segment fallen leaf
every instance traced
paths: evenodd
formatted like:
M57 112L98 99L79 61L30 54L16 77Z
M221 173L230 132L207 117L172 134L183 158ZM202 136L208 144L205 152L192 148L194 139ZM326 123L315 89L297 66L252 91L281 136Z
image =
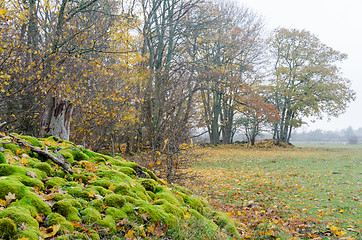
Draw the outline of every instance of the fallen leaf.
M114 191L116 188L112 183L108 188L109 190Z
M36 173L31 171L29 171L25 174L28 176L32 176L30 177L34 178L38 177Z
M130 240L136 237L134 235L135 231L131 229L131 230L128 231L127 234L126 233L124 237L128 240L129 239Z
M49 227L45 229L41 229L41 231L43 235L44 238L48 238L52 237L56 235L60 228L60 224L59 224L57 225L56 225Z
M28 224L24 222L21 224L21 230L24 231L27 229Z
M145 220L143 221L148 221L149 217L148 213L146 212L139 215Z
M12 200L16 200L16 198L15 194L14 194L10 192L5 196L6 202L6 206L8 206L11 202Z
M36 220L40 223L44 222L45 216L43 213L37 213L36 216Z

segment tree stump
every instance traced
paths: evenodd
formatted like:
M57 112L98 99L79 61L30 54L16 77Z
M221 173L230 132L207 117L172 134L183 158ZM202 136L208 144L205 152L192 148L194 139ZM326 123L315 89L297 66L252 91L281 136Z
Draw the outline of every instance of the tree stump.
M65 140L69 140L70 130L70 125L71 117L74 107L74 106L68 99L57 97L51 97L49 101L48 105L44 113L41 125L41 130L40 132L41 136L53 136L58 137Z

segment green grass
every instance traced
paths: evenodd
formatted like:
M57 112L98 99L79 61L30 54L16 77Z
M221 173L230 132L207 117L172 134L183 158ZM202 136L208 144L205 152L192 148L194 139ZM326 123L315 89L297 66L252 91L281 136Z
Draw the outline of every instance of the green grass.
M190 184L188 187L206 197L214 207L229 213L239 223L240 231L253 238L278 237L282 238L299 237L316 237L320 236L326 239L342 237L349 237L353 239L361 238L362 210L361 196L362 186L362 146L354 146L298 147L291 149L279 149L275 148L267 150L247 149L234 145L204 148L199 151L206 153L202 159L196 163L192 170L200 175L198 184Z

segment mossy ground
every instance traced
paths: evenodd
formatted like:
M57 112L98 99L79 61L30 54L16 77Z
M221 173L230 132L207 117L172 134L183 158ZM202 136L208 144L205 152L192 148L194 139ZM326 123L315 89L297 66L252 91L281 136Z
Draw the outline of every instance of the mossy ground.
M178 186L166 185L151 172L135 163L117 159L79 147L72 143L53 137L41 139L17 135L27 142L42 149L46 148L56 156L63 155L74 171L73 176L49 160L40 158L28 148L14 143L0 145L3 150L0 155L0 238L7 239L37 239L42 238L69 239L132 239L133 237L141 239L159 239L161 236L168 239L183 239L193 237L206 239L239 238L239 234L235 229L235 225L226 215L212 211L208 204L201 198L193 195L190 190ZM2 140L11 141L10 137Z

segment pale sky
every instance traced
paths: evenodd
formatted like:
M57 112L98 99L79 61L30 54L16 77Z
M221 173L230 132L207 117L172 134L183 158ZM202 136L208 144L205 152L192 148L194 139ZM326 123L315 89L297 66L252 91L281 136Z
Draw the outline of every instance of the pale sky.
M322 42L338 51L348 54L348 59L343 62L340 66L343 73L343 76L351 80L353 88L357 94L356 100L348 105L346 113L330 121L324 120L319 120L314 123L309 123L310 129L318 129L329 130L342 129L351 126L355 129L362 127L362 0L282 0L237 0L243 5L253 10L264 18L266 26L269 30L279 27L304 29L319 37Z

